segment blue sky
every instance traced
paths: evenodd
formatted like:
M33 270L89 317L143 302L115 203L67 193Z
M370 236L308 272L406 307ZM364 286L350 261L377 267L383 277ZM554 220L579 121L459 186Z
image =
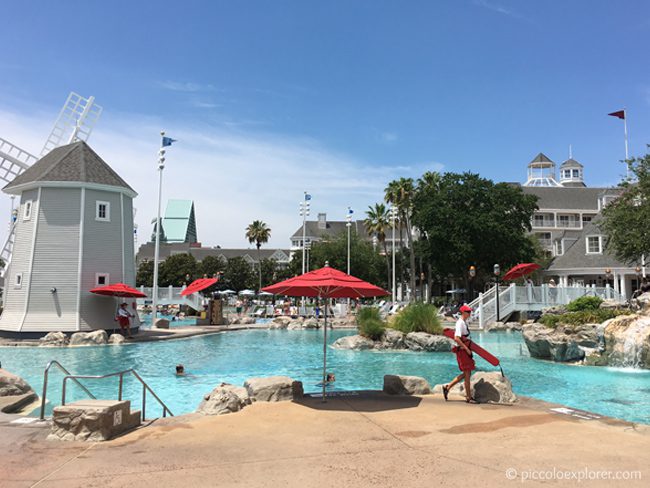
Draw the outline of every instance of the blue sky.
M252 219L262 219L272 227L272 246L287 247L288 237L298 226L297 204L305 188L314 195L313 210L327 212L330 218L343 219L348 204L358 213L381 198L385 183L398 176L419 176L424 170L473 171L498 181L525 181L525 165L541 150L559 164L573 145L573 156L584 164L589 186L614 185L623 171L623 122L605 114L627 106L631 154L643 154L650 139L650 69L646 60L650 29L650 3L642 1L548 1L475 0L436 2L422 1L295 1L5 2L0 37L0 136L37 154L69 90L95 97L105 110L89 142L140 194L136 202L141 243L146 239L155 210L155 155L160 127L179 140L169 155L164 198L195 198L200 239L208 245L247 246L242 230Z

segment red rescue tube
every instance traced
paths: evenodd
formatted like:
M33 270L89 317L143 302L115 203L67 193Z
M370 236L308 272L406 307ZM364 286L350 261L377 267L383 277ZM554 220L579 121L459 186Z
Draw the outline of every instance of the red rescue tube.
M488 362L495 367L500 365L500 360L471 340L469 347L472 352L477 354ZM449 338L454 339L455 335L455 329L446 329L442 330L444 335Z

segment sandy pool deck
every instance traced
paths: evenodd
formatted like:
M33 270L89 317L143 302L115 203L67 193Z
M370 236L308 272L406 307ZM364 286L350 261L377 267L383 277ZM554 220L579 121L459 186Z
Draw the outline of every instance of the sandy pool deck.
M5 487L214 487L388 487L561 485L577 486L577 477L601 477L582 481L583 486L649 486L650 426L607 419L585 420L550 412L548 404L525 399L517 406L469 405L460 400L446 402L437 396L413 397L392 397L376 392L335 397L322 404L319 398L306 398L299 403L256 403L235 414L207 418L194 414L159 420L112 441L101 443L69 443L45 441L49 429L44 426L18 426L0 418L0 486ZM602 479L603 476L637 479Z

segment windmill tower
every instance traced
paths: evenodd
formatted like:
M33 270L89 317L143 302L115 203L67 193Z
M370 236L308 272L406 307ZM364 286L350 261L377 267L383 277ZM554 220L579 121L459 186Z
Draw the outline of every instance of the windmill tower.
M94 103L94 97L85 98L71 91L58 116L53 128L40 153L41 158L60 145L88 139L94 127L102 112L102 107ZM6 183L10 183L38 160L36 156L0 137L0 179ZM15 239L15 223L16 219L12 202L12 217L7 238L0 252L0 257L4 262L4 266L0 271L0 276L4 277L6 269L10 263Z

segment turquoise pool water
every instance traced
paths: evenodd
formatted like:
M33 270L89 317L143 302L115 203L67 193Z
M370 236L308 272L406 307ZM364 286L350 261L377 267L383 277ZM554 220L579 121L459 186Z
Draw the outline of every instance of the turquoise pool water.
M49 360L57 359L72 372L78 374L101 374L128 368L135 368L176 414L194 411L204 395L221 382L242 384L245 379L256 376L285 375L303 381L306 392L318 391L322 365L322 331L246 330L180 340L106 347L62 348L0 347L0 360L4 368L25 378L41 394L43 369ZM475 340L501 358L504 371L511 380L516 393L632 421L650 423L650 371L573 366L531 359L519 333L474 333ZM385 373L424 376L433 384L449 381L457 372L455 357L449 353L342 351L329 348L328 353L328 370L336 374L335 390L381 389ZM115 397L118 385L116 380L86 383L99 398ZM55 371L51 376L48 396L55 404L60 402L61 373ZM141 391L132 379L125 380L125 395L138 407ZM338 337L353 334L353 330L337 330L327 334L331 344ZM174 368L177 363L184 364L189 376L175 377ZM153 400L148 399L148 415L159 415ZM477 359L479 369L493 370L492 366ZM72 398L83 398L83 394L71 387Z
M159 314L157 318L162 318L166 319L170 321L170 327L182 327L187 326L196 325L196 317L186 319L182 319L174 320L172 315L167 315ZM140 316L141 326L145 328L151 327L151 322L152 314L141 314Z

